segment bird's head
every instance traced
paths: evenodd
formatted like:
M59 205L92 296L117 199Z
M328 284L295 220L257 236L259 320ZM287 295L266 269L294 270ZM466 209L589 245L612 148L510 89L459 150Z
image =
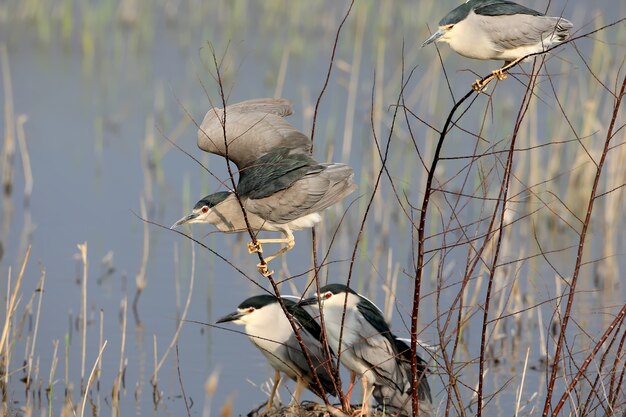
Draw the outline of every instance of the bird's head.
M467 18L473 8L477 6L475 5L483 0L468 0L450 12L439 21L438 26L438 30L430 36L427 40L423 42L422 47L434 42L439 41L450 42L451 37L455 34L451 31L456 25Z
M264 294L251 297L243 301L237 308L237 310L219 319L216 323L221 323L232 322L236 324L245 325L253 324L257 321L261 320L265 321L267 318L263 316L262 310L267 307L271 306L278 302L276 297L268 294Z
M175 228L183 224L200 223L213 223L209 217L211 214L212 209L228 198L233 193L225 191L221 191L207 196L198 201L195 205L191 213L178 220L175 224L171 226L171 229Z
M447 42L449 39L450 34L450 30L454 27L454 24L448 24L443 26L439 26L438 30L430 36L427 40L423 42L422 47L434 42L438 41L442 41Z
M350 305L353 298L357 300L359 295L345 285L341 284L329 284L320 288L318 292L311 297L303 300L298 305L305 306L311 306L315 308L319 305L318 300L324 306L330 305L335 306L343 307L346 299L346 293L348 293L348 304Z

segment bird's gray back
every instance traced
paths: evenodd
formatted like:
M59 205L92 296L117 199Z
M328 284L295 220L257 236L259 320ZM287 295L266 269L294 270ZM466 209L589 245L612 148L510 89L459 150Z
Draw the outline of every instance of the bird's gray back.
M292 113L292 108L290 102L284 99L255 99L227 106L225 114L223 109L213 108L207 112L198 131L198 145L202 150L222 156L226 156L236 164L240 170L273 149L281 147L290 149L294 153L308 153L311 144L309 138L290 124L284 118Z
M519 14L535 16L542 16L542 13L519 4L506 0L469 0L476 14L488 16L493 16L514 15Z
M510 1L504 0L470 0L454 9L440 20L439 26L445 26L458 23L466 18L472 9L477 14L487 16L495 16L521 14L533 15L534 16L542 15L542 13Z
M285 224L312 213L317 213L340 201L356 189L353 170L348 165L332 163L328 164L319 164L318 168L308 170L304 175L289 186L265 198L256 199L248 198L245 202L246 209L262 218L278 224Z
M568 30L572 27L572 23L562 18L543 16L519 15L515 16L507 15L488 17L477 15L477 20L484 31L488 33L493 46L497 50L501 52L518 48L545 43L545 48L564 40L569 36Z
M269 197L277 192L287 188L307 174L319 172L324 168L307 154L292 154L290 149L286 148L275 148L250 164L239 173L238 191L242 197L257 199Z

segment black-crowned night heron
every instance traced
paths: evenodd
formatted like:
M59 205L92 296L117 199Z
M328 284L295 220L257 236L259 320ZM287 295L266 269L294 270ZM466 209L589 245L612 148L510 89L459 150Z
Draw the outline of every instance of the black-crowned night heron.
M351 383L347 396L349 400L355 376L360 376L363 390L362 415L368 413L368 403L373 391L377 391L377 401L390 405L392 399L398 410L405 410L401 402L396 403L395 398L401 401L403 396L410 398L410 361L407 369L406 360L406 345L396 340L384 318L382 312L371 301L342 284L330 284L321 288L316 295L302 301L300 305L322 306L327 339L331 349L338 354L342 363L351 371ZM338 347L344 310L345 314L341 339L341 349Z
M373 396L382 407L386 414L391 415L399 415L403 417L408 417L412 416L412 399L411 370L411 360L410 339L404 339L393 336L399 356L398 358L400 366L406 368L404 373L407 377L403 384L398 384L403 388L399 390L389 386L382 384L374 386ZM423 359L417 354L418 383L419 417L432 417L433 413L432 400L430 388L426 377L427 371L427 366Z
M298 404L302 389L307 388L322 398L325 394L336 395L336 390L329 370L331 365L326 357L321 342L321 328L308 312L291 299L283 297L284 305L299 325L299 334L308 352L322 387L318 386L289 322L276 297L272 295L265 294L251 297L242 302L238 307L236 311L219 319L217 323L231 322L245 326L245 332L256 347L261 351L275 371L274 385L267 405L266 410L271 409L280 378L280 371L296 382L296 387L294 392L293 401Z
M438 41L447 42L454 51L465 57L483 60L505 60L504 66L496 71L483 83L477 81L474 85L474 89L479 90L495 77L502 80L506 77L505 72L527 55L542 52L554 45L564 41L568 38L572 23L562 17L550 17L534 10L507 0L469 0L450 12L440 20L438 30L424 42L422 46Z
M273 231L282 233L285 238L269 239L257 239L258 245L248 244L249 252L262 252L262 243L281 243L286 244L279 251L265 258L266 263L294 247L295 243L292 231L312 227L321 220L320 212L341 200L356 189L353 171L348 165L336 163L320 163L309 156L311 143L308 137L289 124L284 118L293 112L290 102L283 99L255 99L227 106L226 110L213 108L207 112L198 132L198 145L202 150L226 157L237 165L239 172L237 190L251 227L255 231ZM211 223L223 232L241 232L247 229L241 208L234 192L218 192L205 197L196 203L192 212L175 223L172 228L185 223ZM269 276L266 265L258 264L259 272Z

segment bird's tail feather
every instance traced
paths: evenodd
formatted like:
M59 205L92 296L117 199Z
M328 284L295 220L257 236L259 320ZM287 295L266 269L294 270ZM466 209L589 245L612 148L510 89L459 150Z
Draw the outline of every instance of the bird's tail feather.
M319 212L340 201L348 195L355 191L357 187L354 181L354 172L348 165L336 163L331 163L327 164L321 164L325 169L318 175L330 182L327 190L323 197L316 203L313 211Z

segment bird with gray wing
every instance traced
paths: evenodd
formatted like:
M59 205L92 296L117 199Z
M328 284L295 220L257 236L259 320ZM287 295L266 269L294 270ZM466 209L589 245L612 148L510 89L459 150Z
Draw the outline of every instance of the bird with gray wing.
M282 297L285 307L293 317L299 327L299 334L308 352L321 386L318 385L296 338L290 323L279 303L277 297L266 294L251 297L243 301L238 307L236 311L219 319L217 323L231 322L245 326L245 332L255 346L261 351L275 371L274 383L270 397L267 404L266 411L271 409L280 378L281 372L296 381L296 387L294 392L293 401L298 404L303 389L308 388L317 395L322 397L328 394L335 396L336 390L329 370L332 365L324 352L321 342L321 328L305 309L289 298Z
M569 38L569 30L574 26L571 22L561 17L552 17L508 0L469 0L450 12L440 20L438 30L424 42L422 46L438 41L447 42L454 51L465 57L483 60L505 60L504 67L494 71L484 82L477 81L472 87L479 92L490 81L496 77L501 80L507 77L505 72L529 54L540 53Z
M321 306L323 310L326 335L330 347L339 357L341 361L351 372L351 380L347 396L348 405L355 378L360 375L363 392L361 415L368 415L370 397L375 393L376 400L386 405L394 406L399 410L407 410L401 402L406 395L410 400L410 364L406 366L406 345L396 339L393 335L380 310L368 299L342 284L330 284L320 288L317 294L302 301L300 305ZM423 396L425 403L420 409L428 410L430 402L430 391L428 387L428 395ZM418 386L418 390L428 386L424 376L422 386ZM423 416L430 416L425 410ZM338 343L341 336L341 349Z
M390 415L398 415L404 417L408 417L412 416L412 401L411 360L410 339L405 339L399 338L394 335L394 339L399 356L398 361L400 365L405 368L403 375L407 375L407 379L400 385L402 389L397 389L383 384L375 385L373 391L373 396L379 405L383 407L385 414ZM433 413L432 400L430 388L426 377L427 371L426 362L418 355L416 355L417 359L419 412L418 416L423 417L433 417Z
M239 172L237 193L246 213L247 220L254 231L266 231L281 232L284 237L272 239L257 239L257 245L249 243L248 248L251 253L262 252L262 243L286 244L279 251L265 258L265 263L258 265L259 271L266 276L271 274L266 266L268 262L294 247L295 241L292 231L312 227L321 221L320 212L342 200L356 189L353 170L348 165L337 163L319 163L309 155L311 143L308 137L289 124L284 118L293 112L290 102L283 99L255 99L228 106L226 110L214 108L208 111L198 132L198 146L203 150L225 157L237 165ZM190 214L177 221L172 228L188 223L209 223L215 225L220 232L241 232L247 230L244 214L234 192L222 191L207 196L198 201Z

